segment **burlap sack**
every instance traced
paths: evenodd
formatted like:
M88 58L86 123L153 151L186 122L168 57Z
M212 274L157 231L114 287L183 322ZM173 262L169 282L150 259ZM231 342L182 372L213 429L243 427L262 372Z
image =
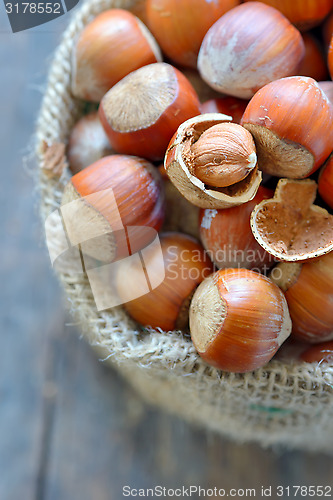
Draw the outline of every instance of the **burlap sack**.
M58 273L73 313L85 337L100 353L105 362L113 364L145 399L191 421L222 433L242 442L254 440L266 446L279 444L295 448L332 451L333 447L333 366L291 362L272 361L264 368L248 374L232 374L221 372L206 365L197 355L190 340L178 332L142 331L126 314L121 307L98 312L85 274L77 272L69 265ZM66 142L72 126L82 112L84 104L72 97L70 89L71 67L71 52L76 34L97 14L106 9L117 7L132 9L139 2L128 0L90 0L82 5L76 12L57 50L51 67L37 127L37 151L40 168L44 164L45 143ZM41 213L44 220L59 207L63 188L68 178L66 170L60 179L52 178L39 168L39 186L41 194ZM56 223L48 228L49 250L60 244Z

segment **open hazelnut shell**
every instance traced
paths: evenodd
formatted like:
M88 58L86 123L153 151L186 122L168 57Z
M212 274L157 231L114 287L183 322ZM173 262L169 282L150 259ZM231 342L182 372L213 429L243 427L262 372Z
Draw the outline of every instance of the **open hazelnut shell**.
M194 142L198 140L202 133L212 126L225 122L230 122L233 117L218 113L208 113L197 116L186 121L180 125L170 142L165 157L164 166L168 176L174 185L186 199L195 205L201 208L221 209L239 205L252 199L255 195L263 178L257 164L244 179L227 187L219 188L208 186L198 178L191 174L186 158L189 151Z
M324 209L313 204L316 197L317 185L315 181L307 179L301 180L281 179L278 183L273 199L264 200L255 207L251 215L251 229L256 240L265 250L281 261L296 262L303 262L309 259L316 258L333 251L333 217Z

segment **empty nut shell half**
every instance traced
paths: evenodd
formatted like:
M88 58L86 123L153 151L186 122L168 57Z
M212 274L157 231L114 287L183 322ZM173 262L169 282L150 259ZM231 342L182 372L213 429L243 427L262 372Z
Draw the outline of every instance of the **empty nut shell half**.
M333 217L324 209L313 204L316 196L317 184L311 180L299 180L281 179L278 183L273 199L263 201L256 206L251 215L251 227L254 237L265 250L281 261L297 262L319 257L333 250Z

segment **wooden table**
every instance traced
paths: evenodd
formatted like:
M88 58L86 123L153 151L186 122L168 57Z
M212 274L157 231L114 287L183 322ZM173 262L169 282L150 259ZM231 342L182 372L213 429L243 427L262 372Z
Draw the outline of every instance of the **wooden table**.
M43 242L42 227L37 214L37 202L31 170L33 163L24 168L22 157L29 153L29 144L44 85L48 63L68 16L35 30L12 34L2 8L0 28L1 85L1 216L2 229L0 266L2 279L0 307L2 321L0 359L0 500L117 500L122 498L122 487L147 488L157 485L173 488L198 484L203 488L256 488L258 499L261 485L332 485L333 467L332 459L324 455L264 450L256 445L236 445L213 434L204 432L144 404L116 373L104 366L79 336L65 310L61 292L52 271Z

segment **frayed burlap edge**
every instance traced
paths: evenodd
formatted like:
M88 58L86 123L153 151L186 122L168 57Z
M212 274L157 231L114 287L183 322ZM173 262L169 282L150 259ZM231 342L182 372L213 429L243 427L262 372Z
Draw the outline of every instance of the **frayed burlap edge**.
M266 446L275 445L331 452L333 448L333 367L326 365L319 366L314 364L271 362L264 368L244 375L223 373L206 365L197 355L190 341L179 332L160 332L152 330L142 333L134 322L119 307L103 312L97 312L86 275L74 273L69 269L58 272L73 314L83 334L104 360L116 366L145 399L189 420L229 436L238 441L257 441ZM82 112L84 103L73 98L70 91L71 51L77 33L97 14L105 9L118 7L130 9L138 2L115 0L93 0L84 3L76 12L56 52L51 68L37 124L37 152L39 163L39 187L41 195L41 213L44 220L59 207L62 191L68 177L66 170L60 179L54 179L42 170L45 147L45 143L66 142L73 125ZM54 231L54 245L57 239L55 226Z

